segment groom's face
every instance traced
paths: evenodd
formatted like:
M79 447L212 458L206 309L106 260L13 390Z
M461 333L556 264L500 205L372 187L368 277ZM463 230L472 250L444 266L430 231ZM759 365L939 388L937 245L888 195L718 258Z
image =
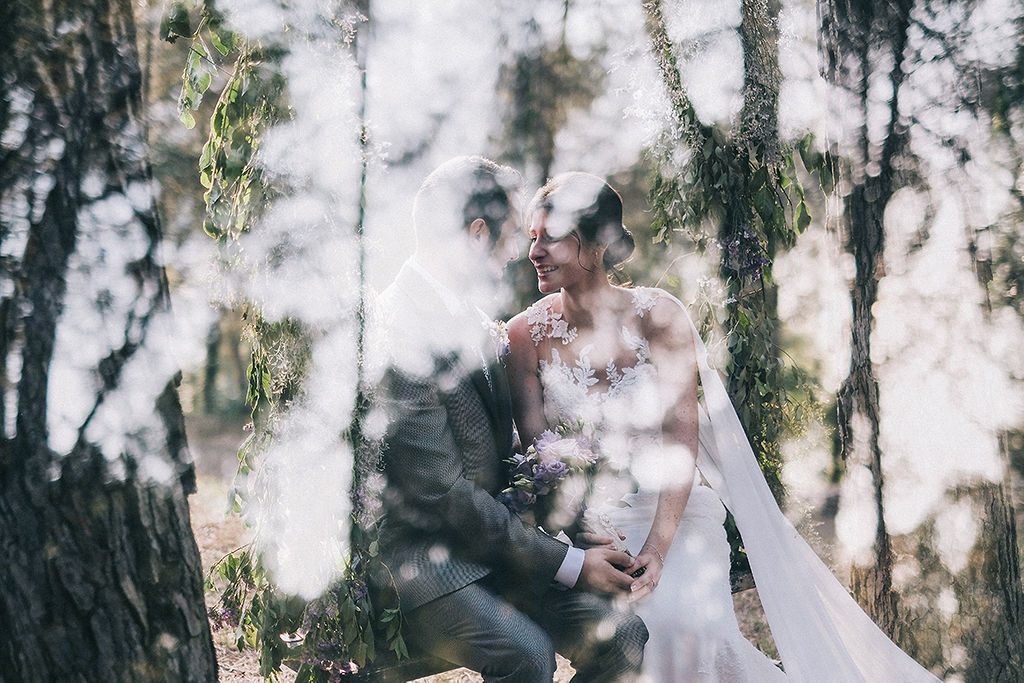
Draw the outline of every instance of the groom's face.
M519 257L519 244L521 229L521 220L517 198L510 194L509 199L510 205L508 214L501 226L497 238L493 240L489 227L481 220L479 228L474 229L472 223L468 230L471 244L471 258L477 258L487 269L489 273L496 281L501 279L507 265Z
M499 278L507 265L519 257L519 246L518 242L521 230L521 225L518 209L514 206L508 217L502 225L499 236L492 246L490 254L490 260Z

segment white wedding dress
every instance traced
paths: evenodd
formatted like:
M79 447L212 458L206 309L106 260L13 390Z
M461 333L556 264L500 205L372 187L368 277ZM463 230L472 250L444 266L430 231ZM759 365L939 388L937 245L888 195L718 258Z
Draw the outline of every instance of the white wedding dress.
M634 606L651 633L644 654L643 679L652 683L702 681L738 682L809 681L938 681L884 636L783 517L764 481L718 375L707 364L706 351L693 328L705 405L700 406L700 444L697 469L714 488L695 482L656 590ZM662 298L669 298L685 312L681 304L659 288L632 289L635 318L620 328L620 341L634 354L634 363L593 368L589 357L593 347L575 344L577 333L553 310L550 296L528 309L527 318L534 343L538 346L545 416L549 424L576 423L590 427L619 482L598 482L589 504L626 535L626 544L634 555L639 553L654 519L665 459L660 432L663 411L654 382L657 372L642 332L644 315ZM729 547L723 525L725 514L723 500L730 506L744 540L754 576L786 673L743 637L733 609L729 578Z
M635 353L635 364L619 368L612 363L597 371L591 366L589 345L572 354L570 345L576 335L551 309L549 298L529 310L528 317L534 342L551 346L549 358L541 360L540 371L546 418L550 424L582 422L595 430L603 455L612 460L628 490L638 482L639 489L620 498L615 484L602 485L588 503L593 510L607 515L612 525L624 533L629 551L637 556L652 524L658 499L661 407L651 402L655 369L650 362L646 340L628 327L621 328L622 342ZM741 635L734 611L729 581L730 549L724 528L725 508L710 487L694 485L673 543L667 554L658 589L634 606L651 633L644 654L642 680L657 683L673 681L727 682L732 683L786 681L781 670ZM649 290L634 289L634 302L639 319L657 301Z

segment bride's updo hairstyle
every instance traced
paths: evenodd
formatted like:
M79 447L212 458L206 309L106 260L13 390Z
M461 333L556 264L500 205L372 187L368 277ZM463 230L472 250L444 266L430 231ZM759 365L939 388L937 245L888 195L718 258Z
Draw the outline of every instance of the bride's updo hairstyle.
M603 257L603 265L606 271L612 271L631 256L635 248L635 243L631 234L622 223L623 207L621 196L604 180L591 174L582 172L567 172L555 176L537 191L530 203L527 212L530 222L537 210L546 209L554 219L553 226L563 225L563 218L568 217L570 223L551 236L556 239L567 236L572 230L579 236L581 245L600 245L606 247Z

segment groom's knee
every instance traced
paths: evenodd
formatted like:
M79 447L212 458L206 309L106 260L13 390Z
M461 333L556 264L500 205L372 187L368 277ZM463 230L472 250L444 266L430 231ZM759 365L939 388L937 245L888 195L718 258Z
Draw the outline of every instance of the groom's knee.
M639 670L643 657L643 651L649 635L646 625L640 617L631 613L618 623L613 640L615 646L629 670Z
M513 681L525 683L548 682L552 680L556 669L555 649L553 643L543 632L526 635L509 643L509 647L499 654L493 652L489 670L481 673L490 674L502 681Z
M593 633L592 655L582 667L578 667L581 681L603 681L616 680L638 673L642 664L644 647L649 637L647 628L641 618L631 612L617 611L601 621Z

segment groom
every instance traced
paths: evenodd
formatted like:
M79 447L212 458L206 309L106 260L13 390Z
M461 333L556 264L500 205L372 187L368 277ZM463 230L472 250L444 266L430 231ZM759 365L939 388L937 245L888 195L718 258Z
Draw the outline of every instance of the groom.
M555 649L569 657L581 682L630 679L639 669L648 632L642 621L612 596L625 595L633 578L621 570L632 563L630 556L604 548L575 549L522 522L494 497L508 484L505 459L512 451L511 405L505 373L499 362L502 332L493 321L502 268L516 253L518 173L481 157L459 157L440 166L423 181L413 208L416 250L380 298L389 356L376 401L386 416L384 516L380 532L382 558L390 573L376 578L377 587L396 586L407 625L406 637L416 648L481 673L487 681L551 682L555 669Z

